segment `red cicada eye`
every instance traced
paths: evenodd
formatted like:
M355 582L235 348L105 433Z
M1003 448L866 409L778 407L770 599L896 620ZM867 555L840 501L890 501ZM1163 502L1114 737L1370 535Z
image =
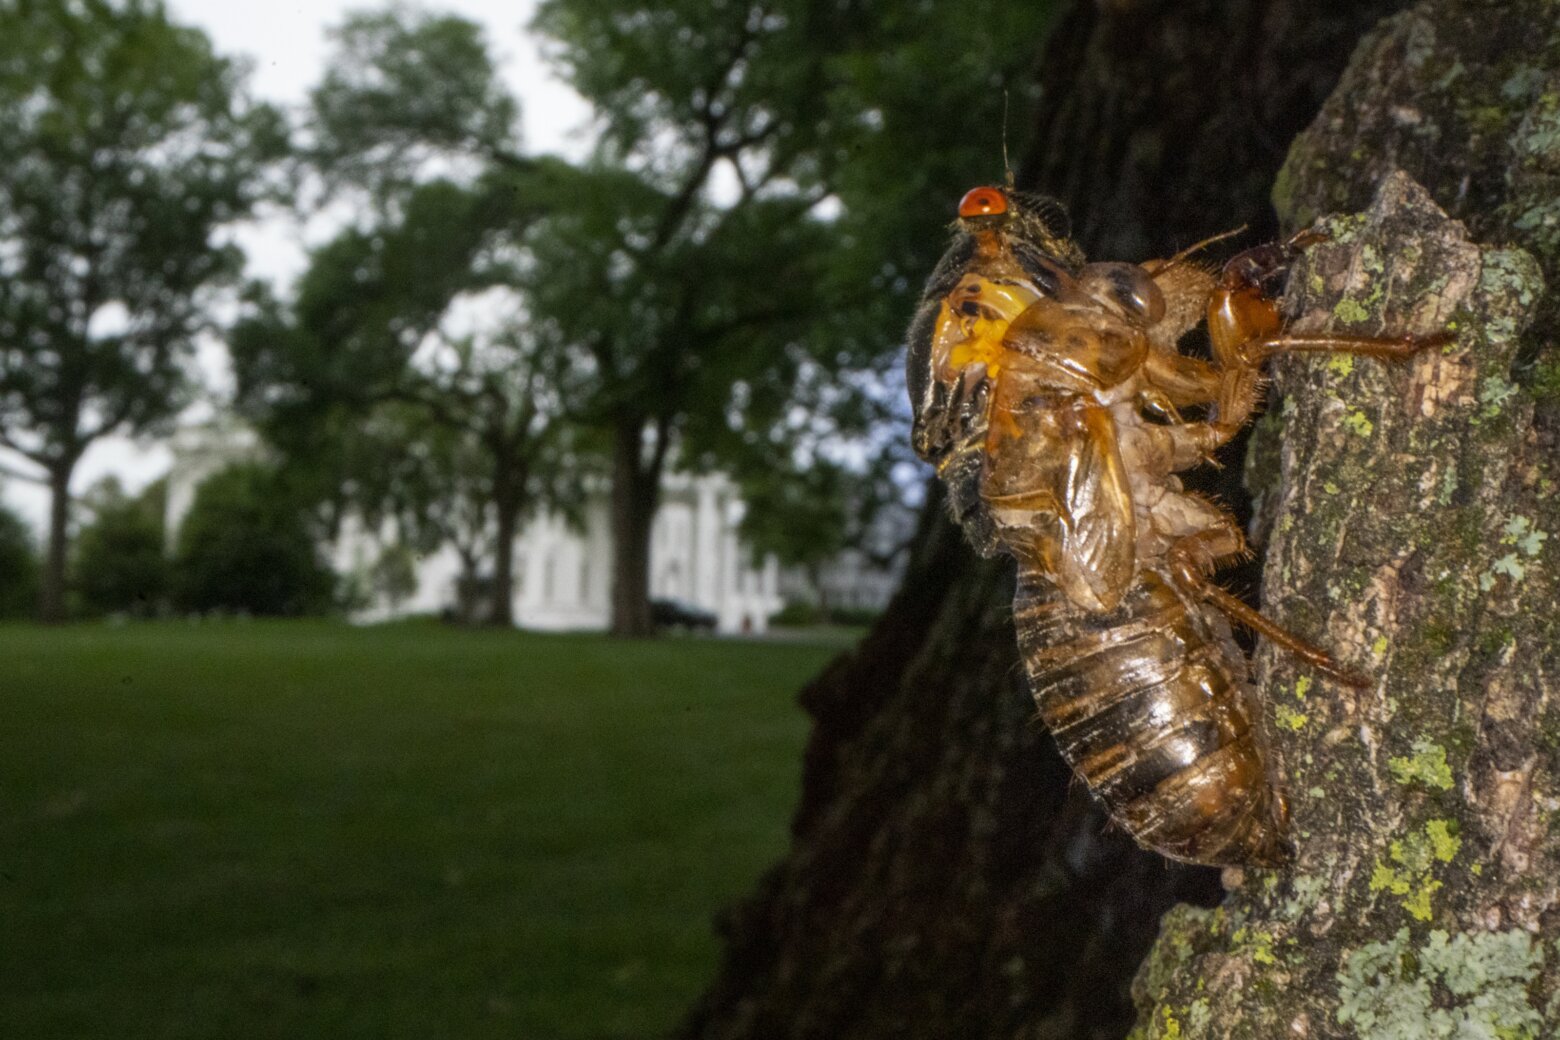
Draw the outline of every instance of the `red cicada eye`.
M1007 212L1008 200L1004 192L994 187L985 186L972 189L964 195L959 204L958 213L961 218L1001 215Z

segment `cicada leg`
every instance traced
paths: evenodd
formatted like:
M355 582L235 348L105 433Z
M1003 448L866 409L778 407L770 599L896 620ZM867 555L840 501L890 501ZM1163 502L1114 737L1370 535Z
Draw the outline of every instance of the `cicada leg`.
M1444 332L1425 336L1378 337L1332 334L1289 334L1256 341L1246 348L1257 355L1257 363L1275 354L1291 352L1321 352L1358 354L1384 360L1403 361L1430 347L1444 345L1453 341L1455 337L1452 333Z
M1246 626L1310 665L1332 680L1356 688L1369 687L1369 681L1346 670L1324 651L1284 628L1221 587L1211 577L1222 562L1234 562L1247 554L1247 548L1239 530L1232 526L1221 526L1181 538L1169 549L1168 558L1171 579L1188 595L1208 603L1236 622Z
M1207 320L1216 363L1226 374L1219 396L1221 422L1235 422L1237 414L1247 413L1255 404L1255 390L1260 380L1253 374L1272 355L1290 352L1329 352L1359 354L1383 360L1404 361L1427 348L1452 342L1452 334L1373 336L1335 333L1300 334L1284 333L1277 300L1267 289L1302 249L1326 238L1321 233L1305 230L1281 244L1260 246L1237 255L1226 264L1217 287L1209 300Z

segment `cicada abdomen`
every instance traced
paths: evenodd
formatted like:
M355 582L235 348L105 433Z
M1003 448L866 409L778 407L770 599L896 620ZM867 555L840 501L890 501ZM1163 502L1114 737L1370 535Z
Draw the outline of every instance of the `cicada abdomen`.
M1194 863L1276 865L1288 858L1285 806L1272 781L1251 716L1248 665L1224 618L1180 597L1159 575L1145 572L1112 611L1090 611L1074 605L1045 578L1021 574L1014 609L1020 654L1041 716L1064 757L1138 842L1173 858Z

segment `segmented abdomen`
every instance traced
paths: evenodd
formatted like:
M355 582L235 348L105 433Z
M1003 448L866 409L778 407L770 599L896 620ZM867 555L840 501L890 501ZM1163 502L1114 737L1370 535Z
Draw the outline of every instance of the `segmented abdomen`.
M1146 570L1114 611L1093 614L1070 603L1043 576L1021 574L1014 609L1020 651L1040 713L1067 760L1140 843L1175 859L1210 865L1277 864L1286 858L1284 807L1271 782L1249 717L1248 665L1223 618L1184 601L1157 575Z

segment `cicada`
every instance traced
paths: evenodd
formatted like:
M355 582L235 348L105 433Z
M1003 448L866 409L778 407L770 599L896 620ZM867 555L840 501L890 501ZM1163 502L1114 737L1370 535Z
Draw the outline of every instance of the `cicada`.
M996 187L977 187L960 201L954 241L931 277L908 335L914 447L945 482L950 510L980 553L1013 556L1019 572L1014 617L1022 660L1041 715L1066 759L1140 844L1177 860L1210 865L1276 865L1288 859L1287 807L1254 717L1250 663L1232 637L1230 619L1245 624L1339 683L1360 684L1326 654L1260 614L1212 580L1218 567L1249 555L1242 529L1230 512L1182 487L1176 474L1206 462L1250 420L1260 400L1263 362L1282 351L1329 351L1400 360L1443 338L1287 334L1276 298L1288 266L1319 234L1241 252L1220 269L1189 261L1190 250L1162 262L1088 262L1070 237L1064 210L1055 201ZM1203 322L1212 348L1204 359L1181 351L1181 339Z

